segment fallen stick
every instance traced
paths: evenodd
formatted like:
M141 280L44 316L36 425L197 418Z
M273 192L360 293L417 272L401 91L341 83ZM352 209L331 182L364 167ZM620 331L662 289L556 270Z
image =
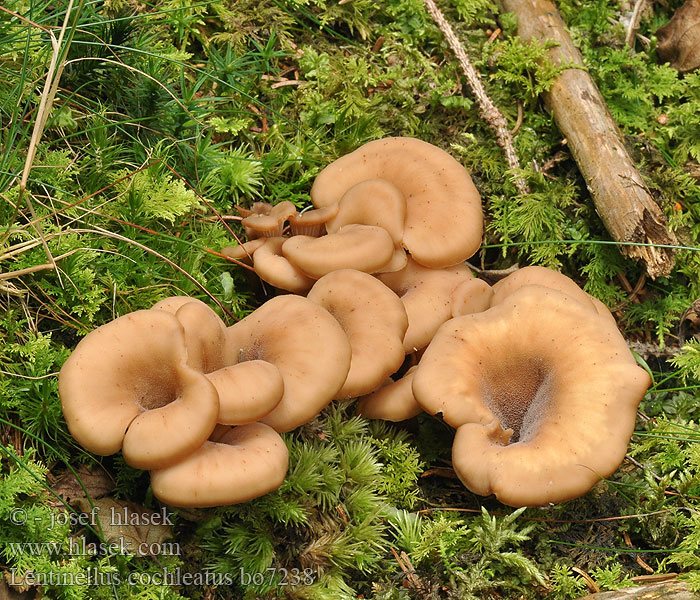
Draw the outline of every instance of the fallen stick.
M641 586L633 588L626 588L613 591L601 592L588 595L580 598L579 600L697 600L699 595L691 591L690 587L686 582L674 581Z
M614 240L627 243L676 244L676 237L668 229L666 219L649 193L626 148L622 133L610 113L600 92L588 72L581 68L567 68L561 72L544 98L579 167L603 223ZM504 10L516 14L518 21L518 34L523 40L552 41L557 44L548 51L555 65L572 64L583 67L582 57L568 33L565 24L556 7L548 0L501 0ZM621 251L631 257L645 262L647 273L653 278L667 276L674 266L673 252L667 248L631 245L622 247Z

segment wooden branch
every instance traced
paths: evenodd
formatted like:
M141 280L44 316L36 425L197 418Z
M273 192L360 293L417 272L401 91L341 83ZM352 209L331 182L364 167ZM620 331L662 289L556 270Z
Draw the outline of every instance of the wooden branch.
M691 591L687 583L679 581L672 581L636 587L596 593L580 598L580 600L698 600L699 595Z
M676 238L668 229L666 219L653 199L627 151L623 137L592 78L584 68L568 68L562 71L544 98L554 116L557 126L565 137L587 185L603 223L614 240L622 242L664 244L677 244ZM523 40L552 41L558 45L548 51L555 65L570 64L583 66L582 56L575 46L557 9L549 0L502 0L503 10L515 13L518 19L518 33ZM624 246L621 251L631 257L645 261L648 274L653 278L668 275L675 264L671 249L646 246Z

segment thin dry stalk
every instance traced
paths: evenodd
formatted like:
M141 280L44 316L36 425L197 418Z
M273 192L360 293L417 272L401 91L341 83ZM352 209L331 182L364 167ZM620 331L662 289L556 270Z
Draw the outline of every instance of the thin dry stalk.
M498 144L504 151L510 169L518 171L521 167L514 146L512 134L505 118L487 94L484 87L479 74L471 62L464 48L454 32L450 24L433 0L424 0L428 12L443 34L459 62L466 79L468 85L475 97L483 118L495 133ZM520 195L527 195L531 192L528 185L523 177L515 175L514 182Z

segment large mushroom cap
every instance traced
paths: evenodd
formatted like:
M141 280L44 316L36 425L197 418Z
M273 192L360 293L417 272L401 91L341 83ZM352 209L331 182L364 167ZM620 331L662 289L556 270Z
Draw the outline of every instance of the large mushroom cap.
M59 392L65 419L72 436L89 451L104 455L116 453L124 443L124 454L126 461L138 468L153 468L174 462L200 446L214 429L218 412L218 397L213 386L201 372L189 366L183 326L174 315L162 310L144 310L128 314L98 328L82 339L62 368L59 377Z
M327 166L316 178L311 191L312 201L317 208L337 203L349 189L361 182L372 179L384 179L397 188L406 200L406 215L403 243L415 261L427 267L440 268L458 264L474 254L478 248L482 238L483 222L480 197L466 169L446 152L426 142L414 138L395 137L372 141Z
M583 494L602 477L612 474L622 460L635 424L636 410L650 382L648 374L637 366L620 333L612 323L565 293L539 286L523 286L498 305L482 313L458 317L443 325L426 351L414 375L413 390L417 401L431 414L442 413L444 420L458 429L453 452L453 464L459 477L470 490L482 494L495 493L500 501L515 506L532 506L563 501Z
M154 495L167 504L182 507L200 507L219 506L240 503L263 495L279 487L284 480L288 467L288 450L283 440L275 430L261 423L252 423L237 427L217 436L215 441L206 441L198 450L181 462L168 468L151 471L151 482Z
M347 269L333 272L319 279L309 292L308 299L322 306L334 316L348 336L352 350L351 366L345 382L337 394L338 398L352 398L376 390L385 379L400 367L404 359L403 338L408 325L406 312L398 296L374 277L362 272Z
M284 384L284 394L279 404L262 421L281 432L293 429L311 420L334 398L346 379L350 365L351 353L350 344L345 333L333 316L316 303L302 297L288 295L273 298L239 322L230 327L226 333L226 365L231 365L252 360L262 360L277 366Z
M470 270L463 264L443 269L431 269L424 267L409 258L405 269L392 273L382 273L376 277L401 298L408 316L409 326L404 338L404 351L408 353L424 348L428 344L439 327L452 316L451 308L453 291L463 282L474 279Z

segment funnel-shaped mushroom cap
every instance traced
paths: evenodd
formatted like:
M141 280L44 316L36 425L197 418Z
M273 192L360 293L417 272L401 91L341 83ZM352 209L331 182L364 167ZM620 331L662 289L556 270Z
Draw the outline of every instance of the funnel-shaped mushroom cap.
M314 237L321 237L326 231L326 224L338 213L339 207L338 203L326 207L312 210L307 210L299 214L294 214L289 218L291 233L292 236L303 235Z
M285 221L296 213L296 207L290 201L284 201L271 208L267 214L254 213L244 218L242 222L249 238L258 237L278 237L282 235Z
M404 339L404 351L409 353L427 346L435 333L442 324L452 317L451 311L452 293L461 282L474 279L471 272L464 264L444 269L430 269L422 266L409 258L406 267L400 271L392 273L383 273L377 276L379 280L392 290L401 298L408 316L409 326Z
M262 280L278 288L298 294L304 294L315 284L315 279L308 277L282 254L282 246L289 238L275 237L268 238L262 246L256 250L253 258L255 271Z
M347 225L357 224L381 227L390 234L395 245L400 245L403 238L406 215L406 200L400 190L389 181L382 179L368 179L355 185L345 192L338 204L338 211L336 215L326 226L328 233L335 233Z
M408 323L406 312L399 298L388 288L374 277L362 272L347 269L333 272L318 280L307 296L308 299L322 306L336 318L349 338L352 354L350 369L343 387L337 393L337 398L352 398L376 390L387 377L399 369L404 359L403 339Z
M427 267L440 268L458 264L473 255L481 243L483 220L480 197L466 169L446 152L426 142L411 138L394 137L372 141L327 166L317 177L312 187L311 195L314 206L321 207L338 202L349 189L361 182L372 179L383 179L396 186L406 200L407 207L403 243L414 260Z
M151 471L151 482L154 495L167 504L182 507L205 507L235 504L259 497L279 487L284 480L288 467L288 450L282 438L272 428L260 423L252 423L231 429L223 435L218 435L216 441L206 441L198 450L181 462L168 468Z
M651 381L645 371L638 367L616 327L568 295L540 286L523 286L498 305L482 313L456 317L443 325L426 351L414 375L413 390L417 401L431 414L442 413L445 421L458 429L452 462L459 477L471 491L482 494L495 493L500 501L515 506L532 506L562 501L582 495L602 477L608 477L621 463L634 427L637 407Z
M421 405L415 399L412 389L413 375L417 367L415 366L409 369L403 377L395 381L389 379L387 384L376 391L360 399L357 406L357 413L366 418L373 419L380 419L397 422L409 419L423 412Z
M351 269L371 273L379 271L393 259L395 249L391 237L387 231L379 227L360 225L348 225L336 233L316 238L305 236L296 236L287 240L282 247L283 254L290 262L312 278L318 279L331 272L342 269Z
M278 368L284 383L284 394L278 406L262 420L280 432L291 430L311 420L333 399L345 381L350 366L351 352L349 340L339 323L322 307L303 297L288 295L273 298L245 318L227 329L227 351L226 364L231 365L255 359L267 361Z
M188 365L184 330L177 318L166 311L143 310L128 314L96 329L82 340L65 363L59 375L59 392L65 418L72 436L89 451L104 455L115 453L124 445L125 460L138 468L154 468L175 462L202 445L214 428L219 407L215 389L203 374Z

